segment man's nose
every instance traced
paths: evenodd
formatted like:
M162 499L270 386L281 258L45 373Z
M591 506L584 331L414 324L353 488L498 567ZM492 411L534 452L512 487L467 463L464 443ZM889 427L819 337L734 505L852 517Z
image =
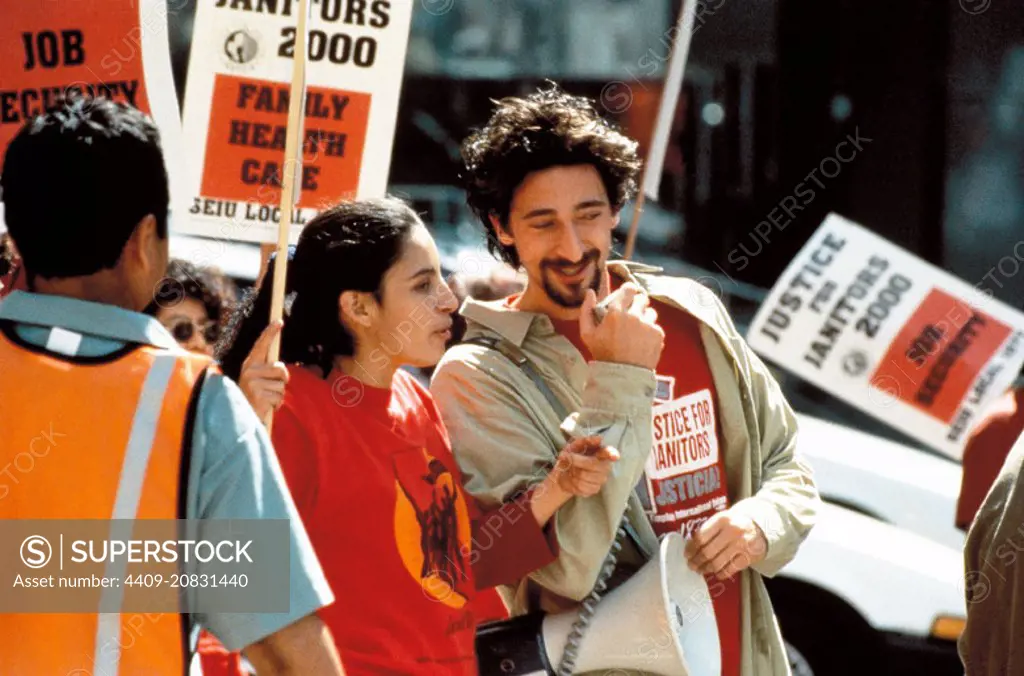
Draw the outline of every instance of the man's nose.
M566 260L577 262L582 258L584 251L583 244L575 228L570 223L562 227L556 253L560 257Z

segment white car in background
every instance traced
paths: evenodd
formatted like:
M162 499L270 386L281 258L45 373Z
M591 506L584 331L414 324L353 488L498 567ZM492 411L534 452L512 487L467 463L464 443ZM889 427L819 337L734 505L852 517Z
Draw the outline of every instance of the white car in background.
M905 445L806 414L798 414L800 426L799 449L811 462L824 503L817 524L793 561L776 577L766 581L793 660L795 676L963 676L955 647L965 616L962 549L965 536L953 525L961 474L959 464ZM446 272L461 271L476 274L496 262L487 254L480 232L467 219L451 216L466 211L459 191L442 187L403 186L395 192L411 196L433 230ZM251 284L260 268L257 245L217 242L172 234L170 255L204 265L215 265L242 284ZM664 264L673 274L687 274L723 292L723 283L684 264L657 255L645 257L649 263ZM830 406L815 409L819 416L828 414Z
M960 465L907 446L800 413L799 449L812 465L823 505L817 524L794 559L777 577L766 581L785 639L807 663L795 666L794 675L897 675L963 676L955 644L963 625L966 609L963 585L963 533L953 526L961 472Z
M800 449L812 463L822 497L827 501L907 530L959 551L964 547L965 534L955 526L955 514L962 477L962 466L957 462L810 415L799 413Z

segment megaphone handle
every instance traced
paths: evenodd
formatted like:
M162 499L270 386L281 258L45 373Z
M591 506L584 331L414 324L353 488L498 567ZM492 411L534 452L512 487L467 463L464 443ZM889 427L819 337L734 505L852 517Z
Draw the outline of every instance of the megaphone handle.
M584 636L597 609L598 604L607 588L608 582L615 570L619 553L627 534L625 514L617 531L616 536L606 557L592 591L582 603L578 616L567 638L563 654L556 672L557 676L570 676L574 673L575 665Z

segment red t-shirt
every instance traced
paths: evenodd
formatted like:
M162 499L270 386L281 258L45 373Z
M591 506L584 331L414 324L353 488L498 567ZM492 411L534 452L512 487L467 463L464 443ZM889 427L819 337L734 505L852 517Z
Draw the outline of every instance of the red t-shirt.
M654 445L646 466L645 479L654 511L652 527L658 535L677 531L689 539L709 517L729 506L724 460L720 448L720 422L717 410L717 395L704 350L697 320L690 315L652 299L652 306L658 313L658 323L665 332L665 346L657 368L657 389L654 413ZM712 576L705 576L715 611L722 653L722 676L739 676L741 643L741 594L738 576L723 582ZM590 356L579 336L578 321L553 321L557 331L573 343L588 361Z
M964 449L962 483L956 514L956 525L965 531L969 528L986 496L994 483L1013 445L1024 429L1024 388L1006 392L985 411L984 417L968 440Z
M437 409L428 392L403 370L395 374L391 389L371 388L346 375L325 380L301 367L292 367L284 403L274 419L273 441L288 484L336 600L318 613L332 632L348 675L392 673L422 675L478 673L474 647L476 619L471 608L478 589L510 582L556 559L558 546L536 525L525 496L487 512L462 492L462 480Z
M200 634L196 651L199 656L203 676L248 676L249 672L242 666L241 655L237 653L231 653L211 634L204 630Z

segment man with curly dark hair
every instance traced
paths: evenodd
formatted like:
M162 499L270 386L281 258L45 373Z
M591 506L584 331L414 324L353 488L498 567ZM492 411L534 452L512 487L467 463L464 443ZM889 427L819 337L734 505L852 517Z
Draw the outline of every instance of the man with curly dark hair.
M704 574L708 590L698 609L713 614L721 648L702 646L711 673L733 676L789 674L788 660L762 577L774 575L791 560L813 525L819 502L810 468L796 452L796 419L772 375L739 335L718 298L694 281L661 275L653 268L611 260L612 236L623 204L635 194L640 166L636 144L602 119L590 102L552 87L525 97L499 100L489 122L463 142L464 176L469 204L485 226L491 251L527 274L524 292L489 304L468 300L461 310L467 321L466 342L451 348L435 371L431 386L471 493L497 503L530 486L568 437L597 433L622 456L615 474L595 497L571 500L555 517L560 550L559 560L502 591L513 615L573 609L590 594L622 522L626 534L609 587L614 589L657 553L659 535L679 531L686 538L685 561L675 562Z

